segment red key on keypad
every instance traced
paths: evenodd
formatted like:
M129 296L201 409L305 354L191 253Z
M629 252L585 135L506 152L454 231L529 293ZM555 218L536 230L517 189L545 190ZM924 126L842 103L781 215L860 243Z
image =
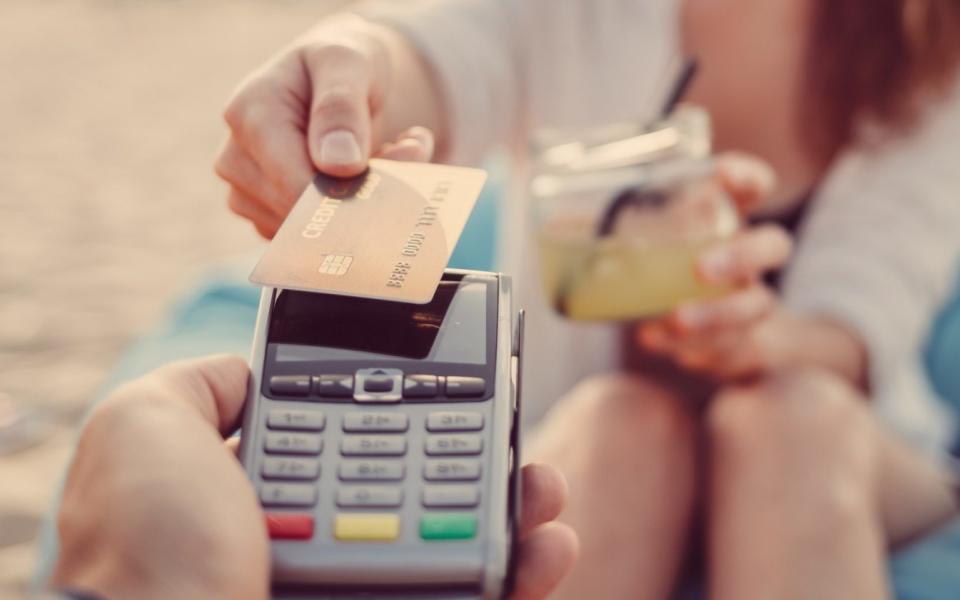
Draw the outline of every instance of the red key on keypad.
M270 537L274 539L301 539L306 540L312 537L314 529L314 521L312 516L295 514L273 514L267 513L265 516Z

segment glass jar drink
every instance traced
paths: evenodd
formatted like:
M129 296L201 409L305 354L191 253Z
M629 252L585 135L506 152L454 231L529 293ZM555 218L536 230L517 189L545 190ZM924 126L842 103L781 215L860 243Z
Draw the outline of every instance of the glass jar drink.
M541 151L540 169L531 186L541 277L546 294L556 311L569 319L615 321L634 320L661 314L686 301L719 296L729 290L704 283L697 277L695 263L701 250L733 234L740 225L735 206L717 182L709 152L709 124L703 111L688 109L660 127L628 138L591 144L577 153L566 140L568 161L555 160L561 153L554 144Z

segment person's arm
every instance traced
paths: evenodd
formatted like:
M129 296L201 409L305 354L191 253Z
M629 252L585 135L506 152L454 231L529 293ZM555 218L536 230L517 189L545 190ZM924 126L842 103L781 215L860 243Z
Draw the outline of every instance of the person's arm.
M402 160L427 160L433 154L433 129L444 132L436 87L426 67L407 42L397 32L346 13L328 18L293 42L244 81L230 99L223 114L230 131L215 164L215 172L229 184L228 205L235 213L249 219L261 234L271 238L317 169L335 176L348 177L362 173L371 154Z
M666 78L667 65L675 50L676 0L582 0L558 2L547 0L448 0L357 8L363 16L339 15L322 22L249 77L232 97L224 114L231 133L216 163L216 172L231 185L227 203L233 211L251 220L263 236L271 237L316 169L337 176L359 175L371 155L407 160L428 160L433 153L435 133L439 161L476 163L495 142L520 144L534 127L584 125L643 115L656 100L656 84Z
M270 560L266 523L254 489L235 455L235 445L222 439L239 425L249 377L248 367L241 358L222 356L170 364L122 387L94 410L82 433L68 473L58 518L60 551L51 582L53 589L69 591L69 598L99 600L196 598L265 599L269 596ZM539 600L547 596L571 567L577 552L577 537L567 526L551 522L563 508L566 494L565 480L553 469L539 464L523 467L516 582L512 600Z
M960 244L960 173L956 159L956 140L960 138L960 92L942 106L936 107L914 135L879 148L848 153L833 170L813 204L813 211L802 233L804 241L785 280L785 300L795 310L843 324L864 341L866 352L865 376L879 406L907 428L931 439L946 439L951 433L953 419L926 388L921 356L929 330L956 277Z
M841 322L818 315L804 314L784 306L779 297L763 283L762 276L768 271L785 267L790 257L793 244L790 234L778 226L762 224L745 227L728 239L710 245L699 256L695 267L697 277L708 284L734 290L720 298L686 302L663 317L648 320L638 328L637 342L649 351L667 356L683 367L725 380L746 379L774 371L803 366L820 368L835 373L858 387L864 388L866 362L863 342L853 330ZM733 153L718 158L717 179L743 213L749 213L775 188L775 177L769 167L755 159Z

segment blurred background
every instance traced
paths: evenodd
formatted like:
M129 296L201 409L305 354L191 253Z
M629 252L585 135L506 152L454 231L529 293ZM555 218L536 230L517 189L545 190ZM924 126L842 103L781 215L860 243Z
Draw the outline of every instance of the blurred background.
M129 340L153 328L169 303L205 265L258 249L260 242L252 228L225 209L224 187L212 173L212 160L224 134L220 110L243 76L318 18L346 2L328 0L216 1L208 0L3 0L0 4L0 160L0 394L0 425L23 416L9 407L29 410L31 425L20 439L0 449L0 599L22 597L34 563L36 535L72 446L77 425Z
M38 538L86 410L114 382L172 357L221 349L204 344L213 328L232 351L246 353L250 328L229 335L256 310L256 290L219 285L216 275L232 268L231 282L242 281L263 244L250 225L226 210L225 187L213 174L212 162L226 131L220 112L241 79L306 28L350 0L0 0L0 230L3 252L0 261L0 600L23 597L36 565ZM931 372L954 387L937 387L944 397L960 402L956 357L960 347L960 289L950 310L934 325L928 360ZM915 572L920 585L955 573L960 533L938 563L919 555L917 561L933 568ZM171 321L189 345L153 344ZM495 219L494 202L481 199L473 218ZM475 246L488 249L495 245L483 237ZM206 309L201 318L183 308ZM212 295L221 301L203 304ZM233 305L236 313L220 314Z

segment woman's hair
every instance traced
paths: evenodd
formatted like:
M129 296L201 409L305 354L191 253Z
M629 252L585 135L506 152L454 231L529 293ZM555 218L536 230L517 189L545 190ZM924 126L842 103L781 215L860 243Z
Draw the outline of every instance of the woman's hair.
M960 0L819 0L814 3L807 70L807 84L813 97L806 116L814 126L809 129L811 149L825 160L830 160L842 147L858 139L861 128L865 123L880 125L884 133L905 134L916 124L924 108L933 100L949 91L956 77L960 60Z

